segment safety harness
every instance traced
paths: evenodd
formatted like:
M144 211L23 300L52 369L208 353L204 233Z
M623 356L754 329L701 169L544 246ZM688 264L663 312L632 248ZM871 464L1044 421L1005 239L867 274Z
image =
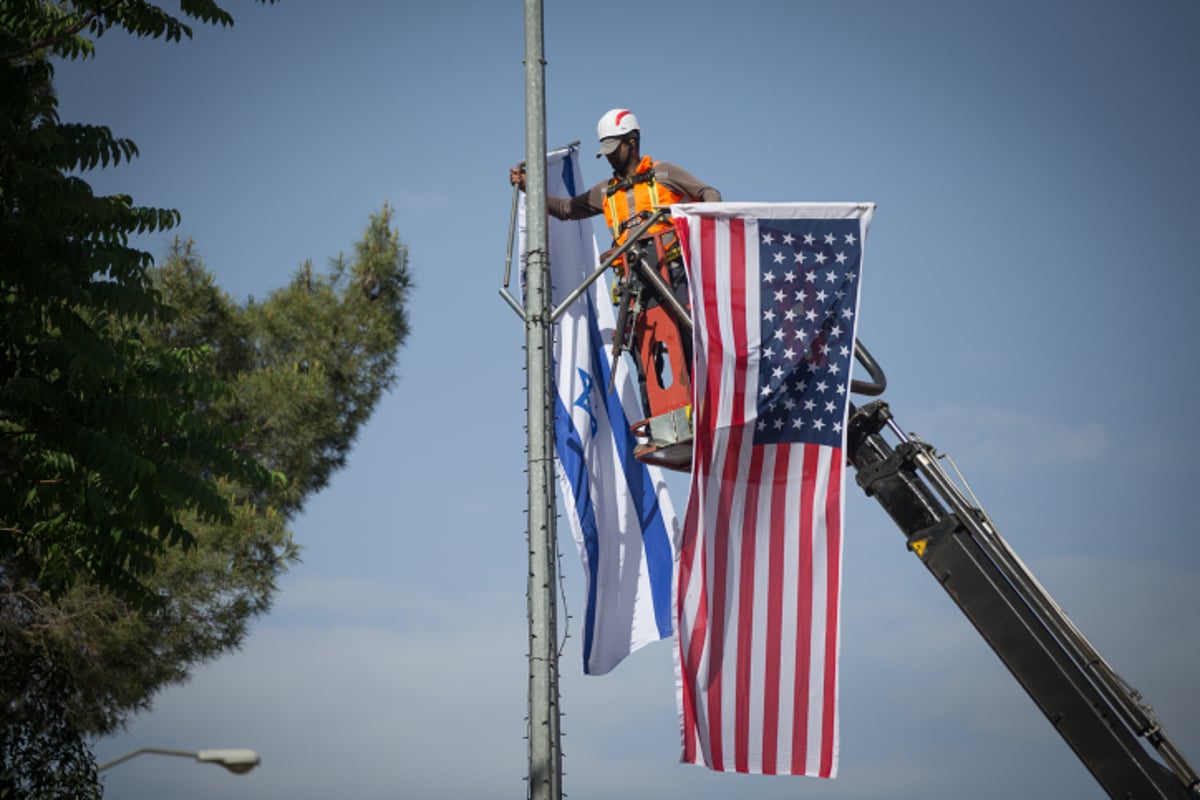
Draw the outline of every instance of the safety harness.
M639 167L639 171L631 176L612 179L605 189L605 217L613 237L614 245L622 244L626 233L644 222L661 207L678 202L682 197L657 182L651 160L646 156ZM663 222L646 233L652 233L671 227L669 222Z

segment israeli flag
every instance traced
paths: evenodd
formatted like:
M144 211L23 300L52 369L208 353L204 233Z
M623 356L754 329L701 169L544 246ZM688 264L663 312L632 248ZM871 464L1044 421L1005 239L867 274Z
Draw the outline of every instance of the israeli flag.
M557 468L568 519L577 544L587 582L586 607L583 624L583 666L585 674L604 675L638 647L672 635L671 591L678 523L661 469L639 463L633 456L635 442L628 426L642 417L627 356L618 360L613 392L609 392L611 343L616 317L603 280L597 280L569 308L554 326L555 438ZM591 220L565 221L549 219L548 239L553 303L556 308L599 264ZM549 194L570 197L584 191L576 146L551 152L548 157L547 181ZM522 201L520 221L520 250L524 264L525 219Z

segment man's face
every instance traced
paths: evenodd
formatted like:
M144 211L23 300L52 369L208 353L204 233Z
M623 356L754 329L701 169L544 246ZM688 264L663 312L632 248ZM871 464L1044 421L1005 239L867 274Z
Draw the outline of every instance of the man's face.
M616 149L606 155L608 161L614 172L621 173L628 167L632 151L632 146L631 139L623 137Z

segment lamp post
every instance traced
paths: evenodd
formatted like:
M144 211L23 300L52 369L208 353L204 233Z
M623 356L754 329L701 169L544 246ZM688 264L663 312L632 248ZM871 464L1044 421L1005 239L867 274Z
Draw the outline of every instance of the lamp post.
M526 336L528 496L528 560L527 596L529 629L528 735L529 776L527 790L530 800L562 800L560 725L556 588L556 508L553 441L555 397L551 382L552 358L551 293L547 242L545 80L543 0L524 0L525 33L526 185Z
M212 749L196 751L186 751L147 747L133 751L113 760L98 765L97 772L103 771L137 756L148 753L193 758L200 763L215 763L235 774L245 774L260 763L260 756L252 749Z

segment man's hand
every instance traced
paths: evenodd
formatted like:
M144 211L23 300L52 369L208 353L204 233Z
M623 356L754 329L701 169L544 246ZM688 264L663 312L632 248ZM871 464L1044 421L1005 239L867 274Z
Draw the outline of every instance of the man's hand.
M517 186L523 193L526 189L526 175L524 163L523 162L514 167L510 168L510 184Z

